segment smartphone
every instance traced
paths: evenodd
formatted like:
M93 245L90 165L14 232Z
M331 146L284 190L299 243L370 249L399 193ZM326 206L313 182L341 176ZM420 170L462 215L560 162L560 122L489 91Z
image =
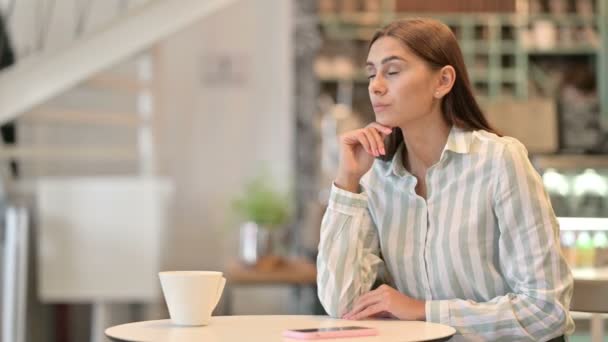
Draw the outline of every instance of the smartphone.
M374 328L359 326L346 326L344 327L331 327L323 328L301 329L292 329L284 331L283 336L286 337L298 339L305 339L309 340L316 339L341 338L346 337L371 336L378 334L378 331Z

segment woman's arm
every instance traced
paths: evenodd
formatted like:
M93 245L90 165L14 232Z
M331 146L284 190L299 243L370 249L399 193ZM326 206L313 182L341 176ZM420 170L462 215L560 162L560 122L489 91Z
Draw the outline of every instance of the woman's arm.
M366 192L357 194L343 190L333 185L332 186L328 207L321 224L321 236L317 261L317 271L318 296L323 306L329 315L335 317L341 317L350 310L355 299L364 293L369 291L377 278L378 268L383 262L380 256L379 243L377 230L368 210L368 201Z
M427 302L426 312L428 321L443 323L457 328L459 333L479 335L486 340L503 340L508 341L519 340L545 341L551 338L572 332L573 324L568 310L573 288L573 282L570 271L560 252L559 239L559 227L551 206L539 176L528 160L526 148L514 139L506 145L502 155L498 156L499 174L493 205L500 231L499 246L499 260L502 273L510 288L510 293L482 303L463 300L443 300Z

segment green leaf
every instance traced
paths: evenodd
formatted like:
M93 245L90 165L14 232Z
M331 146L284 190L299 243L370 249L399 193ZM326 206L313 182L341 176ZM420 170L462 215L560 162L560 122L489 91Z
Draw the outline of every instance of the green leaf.
M246 220L252 221L265 226L271 229L276 229L287 223L291 215L290 199L286 194L278 192L270 185L268 180L262 176L258 176L246 185L244 193L238 198L233 201L233 208L240 217Z

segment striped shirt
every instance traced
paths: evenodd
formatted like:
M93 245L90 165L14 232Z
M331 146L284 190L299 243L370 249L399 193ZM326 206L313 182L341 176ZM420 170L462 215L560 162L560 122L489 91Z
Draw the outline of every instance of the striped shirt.
M458 330L459 339L469 340L542 341L573 332L574 324L568 310L573 288L571 272L560 252L558 223L539 176L529 161L526 149L517 139L497 136L486 131L466 131L452 127L439 161L426 171L427 200L415 193L417 179L404 168L401 157L404 145L400 146L391 161L376 160L371 169L361 180L362 193L356 194L332 186L328 207L323 218L317 263L319 299L330 316L340 317L351 309L354 300L371 289L379 275L386 274L382 280L410 297L426 301L426 321L450 325Z

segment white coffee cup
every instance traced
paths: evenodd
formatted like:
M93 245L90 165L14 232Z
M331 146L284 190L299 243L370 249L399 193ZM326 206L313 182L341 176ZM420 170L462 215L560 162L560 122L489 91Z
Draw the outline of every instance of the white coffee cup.
M170 271L168 272L159 272L159 276L164 297L168 307L172 323L177 325L192 326L208 325L210 320L213 309L217 306L225 285L226 280L223 276L222 272L208 271Z

